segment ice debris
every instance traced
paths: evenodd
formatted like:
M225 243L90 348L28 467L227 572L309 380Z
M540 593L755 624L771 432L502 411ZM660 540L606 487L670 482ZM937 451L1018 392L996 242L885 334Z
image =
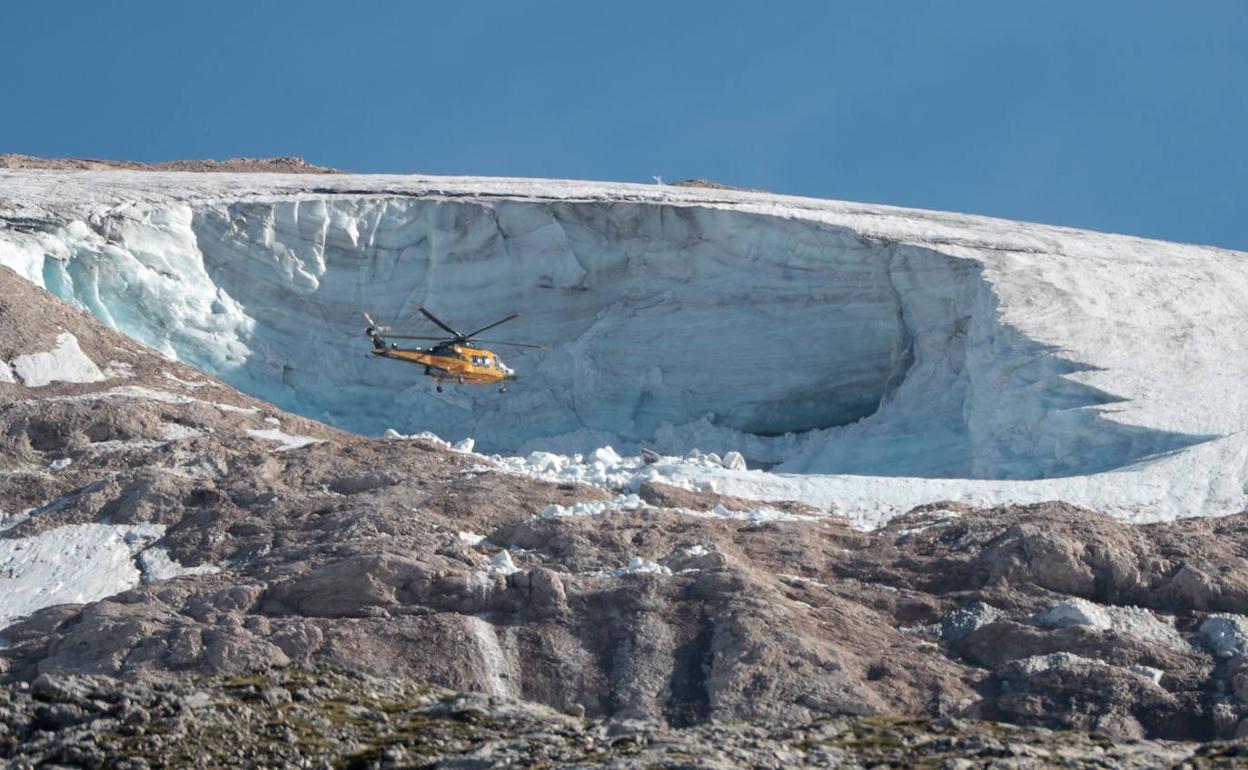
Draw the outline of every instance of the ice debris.
M490 572L505 575L510 575L521 570L516 566L507 550L502 550L491 559Z
M611 570L601 571L590 574L601 577L620 577L633 574L645 574L672 575L672 570L655 562L634 555L625 566Z
M151 583L183 576L214 574L222 571L218 565L206 564L190 567L184 566L172 559L167 550L160 547L150 547L140 553L137 558L138 565L141 572L143 583Z
M1248 617L1232 614L1217 614L1209 617L1202 622L1198 629L1199 635L1209 649L1217 658L1236 658L1244 656L1248 646Z
M1111 630L1145 640L1159 643L1176 650L1187 650L1190 646L1175 626L1171 618L1160 616L1143 607L1102 605L1077 597L1073 597L1057 603L1045 611L1033 617L1032 622L1042 627L1057 628L1072 626L1084 626L1101 630Z

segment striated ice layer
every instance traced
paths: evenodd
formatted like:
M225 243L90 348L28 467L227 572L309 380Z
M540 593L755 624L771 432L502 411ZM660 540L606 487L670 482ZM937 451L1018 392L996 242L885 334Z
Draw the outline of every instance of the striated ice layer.
M433 180L414 177L317 178L107 174L54 175L15 171L5 181L24 217L20 228L0 229L0 261L135 337L285 408L364 433L431 431L453 441L472 436L484 453L586 453L606 443L632 455L645 445L666 453L740 450L751 464L797 473L1001 480L1086 476L1145 463L1171 463L1196 443L1209 442L1216 469L1175 471L1133 486L1174 505L1230 507L1244 500L1248 399L1244 394L1248 271L1242 254L972 217L728 192L527 180ZM516 310L524 316L487 337L547 344L549 352L494 347L521 375L509 394L454 385L438 395L417 368L369 357L362 313L410 334L438 333L416 310L423 305L461 327L474 328Z

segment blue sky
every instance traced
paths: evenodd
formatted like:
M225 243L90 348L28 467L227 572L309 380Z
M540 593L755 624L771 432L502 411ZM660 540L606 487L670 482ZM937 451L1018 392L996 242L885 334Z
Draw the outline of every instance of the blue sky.
M969 212L1248 249L1248 1L1117 0L832 2L609 1L281 2L42 2L6 3L0 59L7 95L0 117L0 151L145 160L289 154L354 171L556 177L642 181L699 177L786 193Z

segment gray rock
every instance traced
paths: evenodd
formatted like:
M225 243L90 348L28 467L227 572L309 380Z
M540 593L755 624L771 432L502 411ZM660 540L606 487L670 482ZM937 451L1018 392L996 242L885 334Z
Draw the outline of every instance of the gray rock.
M983 602L974 602L964 608L954 609L941 619L939 629L941 638L947 641L958 641L964 638L979 628L995 621L1004 616L1001 611Z

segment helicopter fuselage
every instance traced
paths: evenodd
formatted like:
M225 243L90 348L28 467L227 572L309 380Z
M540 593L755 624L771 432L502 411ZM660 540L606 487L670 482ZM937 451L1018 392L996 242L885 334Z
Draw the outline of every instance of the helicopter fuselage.
M499 384L509 379L514 379L514 370L508 367L492 351L463 344L440 345L430 348L401 348L392 343L386 346L374 346L372 351L375 356L426 366L426 375L440 382L483 385Z

